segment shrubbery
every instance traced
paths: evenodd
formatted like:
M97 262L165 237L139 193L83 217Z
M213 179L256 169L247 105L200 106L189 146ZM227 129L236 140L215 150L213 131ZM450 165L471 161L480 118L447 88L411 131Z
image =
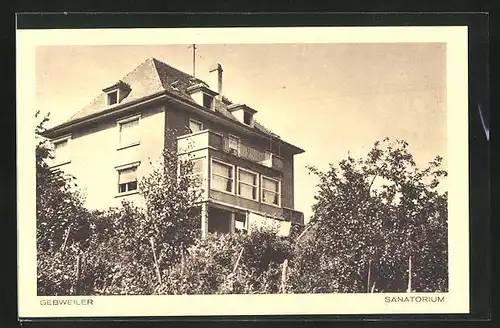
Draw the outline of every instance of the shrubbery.
M284 260L291 257L292 250L288 238L277 236L276 230L261 229L249 234L214 234L199 240L189 251L189 255L165 274L166 278L159 292L167 294L221 294L244 293L278 293L280 288L281 274L281 266Z

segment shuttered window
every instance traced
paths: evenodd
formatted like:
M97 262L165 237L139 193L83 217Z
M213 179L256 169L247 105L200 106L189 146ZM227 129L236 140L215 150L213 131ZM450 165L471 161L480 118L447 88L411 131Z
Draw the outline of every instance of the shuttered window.
M55 142L54 143L54 160L55 164L58 164L66 162L70 160L69 151L69 143L68 139L67 139Z
M137 144L139 141L140 134L139 133L139 119L133 119L135 120L127 121L122 123L118 123L120 124L120 146L124 147L130 145Z
M119 193L123 193L135 190L137 190L137 166L133 167L120 170L118 170L118 191Z

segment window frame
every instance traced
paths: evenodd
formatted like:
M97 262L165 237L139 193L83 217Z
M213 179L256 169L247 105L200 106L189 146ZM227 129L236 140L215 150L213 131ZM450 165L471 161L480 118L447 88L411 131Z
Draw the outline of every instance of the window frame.
M109 107L114 106L118 104L119 104L120 100L120 89L118 88L116 89L111 90L107 92L106 93L106 105ZM110 104L110 95L116 92L116 102L112 104Z
M117 186L118 188L117 193L115 197L120 197L134 194L139 193L139 179L138 172L140 164L140 161L139 161L127 164L114 167L117 173L116 187ZM129 190L122 192L119 191L120 185L120 171L126 170L131 168L135 168L136 174L136 181L137 185L136 189L132 190Z
M254 201L259 202L260 198L259 188L260 186L259 181L260 183L259 175L260 174L256 172L245 168L239 167L237 167L237 176L236 189L237 187L236 194L237 196L242 198L247 199ZM244 196L240 194L240 183L242 183L248 186L254 187L255 189L256 199ZM245 182L240 181L240 179L239 175L240 171L243 171L254 175L256 179L255 180L256 185L251 185Z
M71 162L71 142L72 136L70 135L67 135L60 137L50 141L52 144L54 157L53 162L53 167L62 165L67 164ZM58 161L55 146L58 143L62 143L60 142L65 142L67 143L66 147L67 147L68 158L64 159Z
M249 111L243 110L243 123L248 126L252 126L253 114L252 115ZM248 117L249 120L247 124L245 121L245 119Z
M234 155L239 156L240 156L240 150L241 140L238 136L231 134L229 134L228 137L228 152L232 154L231 151L232 148L230 146L230 140L233 139L237 141L236 154Z
M211 95L205 92L202 92L202 106L205 108L212 109L214 106L214 96ZM210 106L205 106L205 99L209 99L210 101Z
M190 118L188 123L188 127L191 132L189 133L194 134L200 132L204 130L204 124L202 122L195 119ZM191 129L191 123L192 123L200 125L200 130L195 132L194 133Z
M235 234L238 230L244 233L248 233L249 229L248 218L248 213L245 212L245 214L243 222L243 228L241 229L237 229L236 226L236 221L240 221L238 220L236 220L236 216L235 215L234 224L234 232Z
M224 161L213 158L211 158L210 163L210 190L212 190L229 194L234 195L236 195L235 178L235 165L228 163L224 162ZM231 182L232 190L231 192L224 190L215 189L213 185L213 174L214 176L213 167L213 163L216 162L223 165L231 167L231 176L232 184ZM218 176L227 179L229 178L216 174Z
M281 180L276 178L272 178L268 176L262 175L261 176L261 183L260 187L261 193L261 203L272 206L279 207L281 208L281 199L282 193L281 184ZM270 192L275 193L276 195L276 191L267 189L264 188L264 185L263 180L266 179L277 182L278 184L278 204L266 202L264 199L264 190Z
M141 117L140 113L135 115L123 118L120 119L116 121L118 133L118 145L117 150L119 150L127 148L134 146L139 145L141 141ZM137 120L138 138L138 140L127 144L122 144L121 138L122 134L122 125L128 123L132 122Z

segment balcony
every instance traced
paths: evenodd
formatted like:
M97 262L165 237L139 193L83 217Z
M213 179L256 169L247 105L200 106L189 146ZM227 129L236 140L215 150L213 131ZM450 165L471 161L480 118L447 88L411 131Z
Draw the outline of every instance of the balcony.
M178 153L180 154L197 150L210 147L254 162L260 163L261 165L281 171L283 170L283 158L270 152L260 150L256 148L241 142L241 141L236 144L232 143L231 146L228 138L209 130L204 130L199 132L181 136L177 138L178 144Z

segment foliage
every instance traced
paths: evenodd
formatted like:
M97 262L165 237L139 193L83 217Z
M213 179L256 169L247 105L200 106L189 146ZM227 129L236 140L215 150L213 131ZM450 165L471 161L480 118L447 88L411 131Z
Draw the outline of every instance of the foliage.
M193 174L193 165L189 158L179 157L176 152L167 148L163 153L163 163L155 168L151 174L140 181L139 186L141 192L144 197L146 206L146 212L138 227L140 238L151 243L157 254L159 266L163 267L171 262L177 262L200 235L200 210L196 205L200 198L201 192L198 181Z
M85 243L89 236L88 211L84 208L82 195L75 190L72 177L65 175L62 171L55 169L51 169L47 161L52 159L50 142L40 135L45 131L44 125L48 120L48 116L45 116L36 127L36 134L38 138L36 146L36 200L37 222L37 248L44 251L55 250L65 247L68 242ZM37 112L35 117L39 118L39 112Z
M75 253L71 248L65 252L55 252L40 250L37 253L37 294L40 296L48 295L53 296L64 296L74 294L76 285L75 268L76 258Z
M52 159L50 142L42 136L45 129L44 125L49 120L48 115L40 120L35 131L37 139L36 150L36 204L37 226L37 269L38 295L67 295L76 292L75 275L75 269L76 259L83 250L89 246L89 240L91 232L90 223L91 214L83 206L84 199L76 189L73 183L73 178L56 169L51 169L48 162ZM36 112L35 118L39 118L40 112Z
M277 236L277 231L264 228L255 230L250 234L211 234L205 238L200 240L191 248L188 256L183 261L164 273L165 281L158 293L167 294L223 294L276 293L280 291L281 269L282 262L291 256L291 247L289 241L285 238Z
M291 269L293 273L290 283L295 292L365 292L373 290L388 292L406 291L408 283L408 271L410 256L412 261L411 282L412 291L447 291L447 193L440 193L437 188L441 179L448 174L441 167L442 158L438 156L424 170L417 168L405 141L391 141L386 138L382 143L376 142L366 158L355 159L350 156L340 162L338 167L331 165L326 173L311 166L310 171L320 177L311 226L311 236L298 244L296 258ZM377 179L380 186L376 188Z

